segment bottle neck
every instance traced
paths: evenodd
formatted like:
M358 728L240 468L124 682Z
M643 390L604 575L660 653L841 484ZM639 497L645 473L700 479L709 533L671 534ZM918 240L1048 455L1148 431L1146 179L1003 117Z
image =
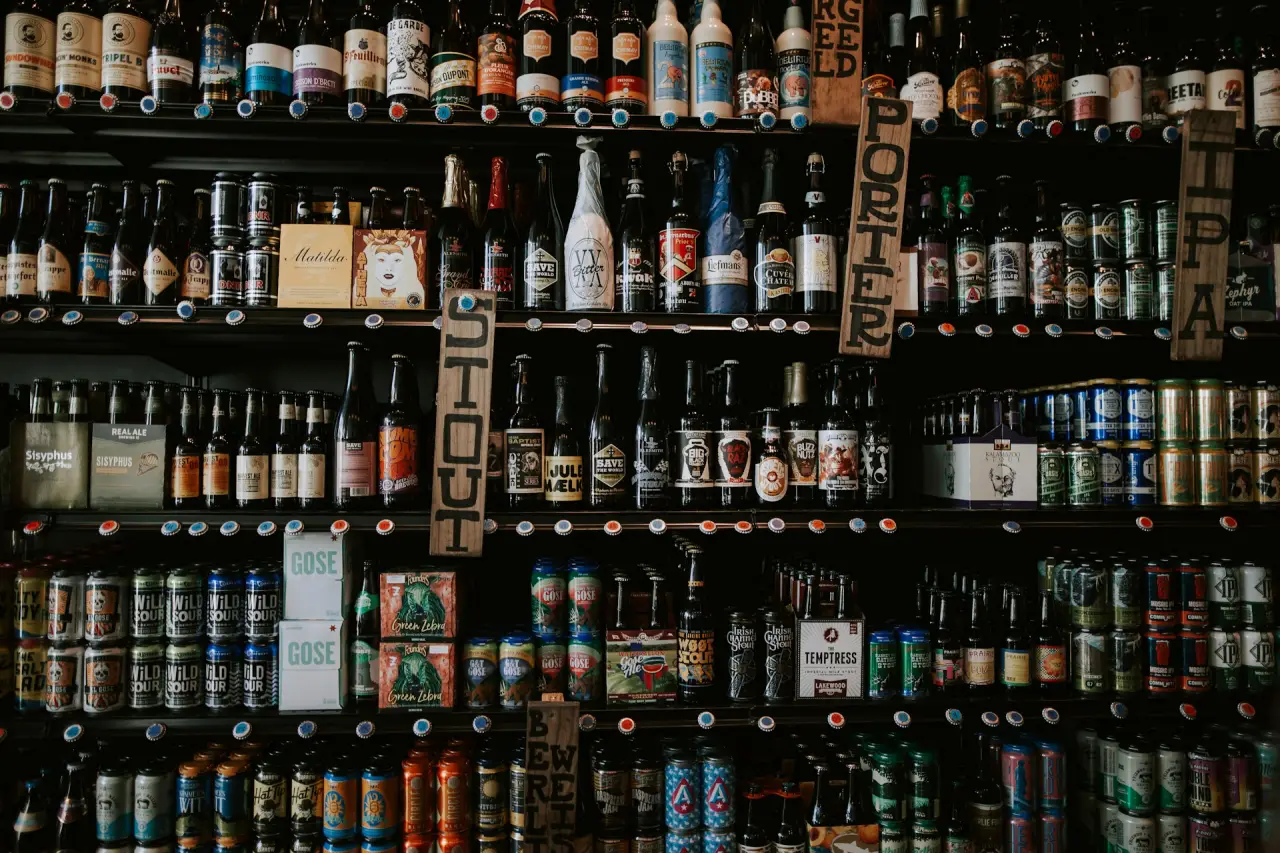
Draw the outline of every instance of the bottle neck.
M490 190L488 204L488 210L504 210L507 206L507 169L505 160L501 158L494 158L492 162Z
M682 209L684 204L684 178L685 168L683 162L678 162L673 165L672 172L673 179L672 188L672 207L673 211Z
M159 425L165 423L166 417L162 386L148 384L144 413L144 423L148 425Z
M308 437L322 437L327 433L324 409L324 399L322 394L309 395L306 415L307 431Z
M260 393L251 391L246 394L245 407L245 427L244 434L246 438L259 437L260 425L260 412L261 406Z
M758 213L778 212L778 202L775 187L776 155L772 156L772 150L766 152L763 164L763 170L761 194L761 202Z
M416 408L417 395L416 383L411 364L404 358L393 359L393 368L389 401L389 405L394 408Z
M608 379L608 357L606 352L598 349L596 357L597 377L597 400L602 402L608 399L610 393Z
M639 399L657 401L660 397L660 393L657 378L656 355L647 350L642 355L641 376L639 388Z
M1053 600L1052 593L1048 591L1042 591L1040 595L1040 624L1043 629L1051 629L1055 627Z
M456 157L451 156L446 158L445 175L445 182L442 200L442 208L463 208L462 197L462 183L460 163Z
M808 405L807 382L807 366L803 363L797 363L792 366L791 380L789 390L789 405L797 407Z
M686 365L685 398L686 407L697 407L701 401L702 385L703 379L701 367L695 363Z
M212 435L225 435L229 418L229 400L226 394L215 394L212 413L211 430Z
M555 386L555 422L558 427L567 427L571 426L568 386L566 382L558 381Z
M724 393L723 402L726 409L733 410L739 406L739 391L738 364L729 364L725 366L723 383L724 387Z
M528 369L525 362L520 362L517 367L516 386L514 396L514 402L518 405L532 403L532 396L529 381L529 376Z

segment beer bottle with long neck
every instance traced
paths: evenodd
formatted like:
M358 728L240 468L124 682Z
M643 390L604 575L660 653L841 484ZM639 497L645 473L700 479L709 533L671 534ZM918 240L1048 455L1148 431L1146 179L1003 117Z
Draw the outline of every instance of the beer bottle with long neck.
M516 70L517 52L506 0L489 0L489 15L479 36L477 50L477 92L481 106L492 105L500 111L508 111L515 108L516 98Z
M58 36L55 54L55 92L60 95L65 94L76 100L83 101L96 98L101 89L102 37L102 20L95 4L90 0L67 0L56 18Z
M547 452L545 487L545 496L549 507L577 508L583 497L583 460L580 438L572 423L572 415L569 397L569 377L558 375L555 379L555 421Z
M635 427L634 466L635 473L632 480L636 509L664 509L669 501L667 491L671 474L667 428L667 423L661 410L656 348L649 346L641 348L640 382L638 387L639 413Z
M753 457L751 435L745 412L740 399L739 361L728 360L723 363L723 405L714 437L716 443L715 480L719 495L719 505L723 508L738 508L749 505L751 494Z
M788 476L788 488L790 504L797 507L811 506L815 498L817 482L817 431L809 411L807 365L803 362L796 362L791 365L790 378L786 395L786 408L782 414L785 424L783 435L789 465Z
M318 509L326 503L326 489L328 477L328 429L324 417L324 391L307 391L308 402L306 412L306 436L299 446L297 459L298 477L297 484L299 509Z
M52 383L50 379L41 377L36 379L33 383L27 420L28 423L53 423Z
M133 0L112 0L102 21L103 43L101 79L103 94L113 96L119 100L138 101L147 91L146 65L151 35L151 24L143 11L133 4Z
M156 183L156 210L150 239L146 251L142 274L144 304L151 306L176 304L177 298L179 271L176 262L180 257L177 236L177 227L173 207L174 182L160 178Z
M286 31L286 23L282 18L278 0L264 0L261 14L252 31L245 57L245 78L244 85L246 97L255 104L283 104L291 99L293 92L293 69L291 40Z
M211 432L204 451L202 467L202 489L205 509L225 509L231 505L231 498L232 446L230 434L230 391L217 388L214 393ZM116 390L113 382L113 399Z
M386 96L387 49L386 26L382 16L374 6L374 0L362 0L350 19L344 35L343 64L343 81L348 105L359 104L369 107L380 105Z
M952 267L954 271L956 313L961 316L980 315L985 314L988 277L987 260L987 242L981 228L981 218L976 209L976 202L969 175L961 175L958 179L958 200L959 220L952 242Z
M1036 132L1045 134L1052 139L1062 131L1064 58L1054 19L1056 7L1052 4L1039 4L1036 21L1029 34L1030 50L1025 63L1026 114Z
M755 783L749 783L744 794L746 805L746 814L744 827L738 840L737 847L740 853L770 853L772 846L769 835L765 827L764 807L765 794L760 785Z
M677 632L678 664L677 690L680 701L690 704L705 704L715 692L714 675L714 623L704 604L705 579L702 564L702 548L690 544L686 552L688 563L687 597L680 613Z
M521 509L541 506L544 498L544 432L537 414L531 379L531 356L519 355L516 360L515 392L513 398L513 406L504 437L505 450L506 492L509 509Z
M1107 66L1109 93L1107 122L1113 133L1122 135L1126 141L1135 142L1142 136L1142 71L1135 36L1135 16L1132 8L1115 4L1112 20L1116 24Z
M298 502L298 434L295 428L296 395L292 392L281 392L278 410L278 428L270 462L270 496L272 507L278 510L296 509Z
M199 424L199 412L197 391L194 387L183 388L180 412L180 435L170 462L170 493L173 507L180 509L197 508L201 497L201 486L200 477L203 448Z
M6 301L11 304L25 305L36 301L37 290L39 241L41 233L40 190L37 181L25 179L20 182L20 193L17 223L7 248L6 271Z
M198 188L193 192L194 210L190 223L190 229L185 252L180 289L180 298L198 305L206 304L210 296L211 277L210 272L210 191L204 188Z
M1280 147L1280 50L1277 45L1277 31L1274 23L1276 6L1274 2L1254 0L1250 15L1250 30L1253 35L1253 51L1250 67L1251 80L1253 132L1255 145L1260 148Z
M643 114L647 106L647 91L644 70L644 45L645 27L636 15L634 9L634 0L614 0L611 30L611 61L610 72L605 87L605 106L608 110L623 109L633 116Z
M940 65L934 42L926 0L912 0L907 36L906 63L899 98L913 102L912 118L916 126L931 120L936 124L941 115L943 103L943 93L939 75Z
M241 44L234 10L230 0L218 0L205 15L201 39L199 83L202 102L208 104L232 104L238 100L241 94L242 72Z
M893 500L894 450L892 435L892 419L882 392L878 368L873 365L865 367L865 394L861 428L861 458L863 469L860 492L865 506L875 508L887 506Z
M835 310L837 287L839 280L839 243L835 224L830 217L822 184L826 163L820 153L809 154L807 165L809 188L805 196L807 212L794 242L793 253L796 269L796 279L802 298L801 310L807 314L831 313Z
M522 48L518 75L516 79L517 105L521 111L528 112L537 106L549 111L560 105L560 70L564 60L556 54L559 24L554 0L523 0L517 17Z
M1001 0L999 11L996 40L987 65L988 108L994 126L997 130L1013 133L1027 114L1027 71L1023 56L1025 51L1019 42L1020 20L1011 0Z
M1007 317L1022 317L1026 309L1027 284L1026 269L1026 242L1021 230L1015 223L1014 210L1011 187L1012 179L1007 176L1000 176L997 180L997 205L996 226L988 250L989 285L988 294L988 314Z
M951 85L947 95L947 104L952 126L968 130L976 136L985 130L987 110L987 96L981 52L976 43L973 21L970 15L970 0L956 0L953 28L955 33L951 61Z
M566 21L568 48L566 72L561 81L561 98L565 111L572 112L580 108L586 108L593 112L603 112L604 95L599 52L599 21L593 11L591 0L575 0L572 12Z
M491 163L491 178L483 248L481 286L484 290L494 292L498 308L514 308L515 271L517 267L518 240L507 202L508 185L506 160L502 157L493 157Z
M687 313L702 311L702 296L699 278L700 272L697 253L700 234L694 217L685 198L685 179L688 163L684 152L675 151L669 165L672 178L672 195L671 210L658 237L659 271L662 309L668 313Z
M626 194L619 231L620 246L616 254L615 288L618 307L625 313L651 312L655 309L654 276L654 239L647 222L642 157L640 150L631 150L629 157L629 174L626 184Z
M788 478L789 465L783 443L782 426L779 410L774 407L768 407L758 412L758 419L761 445L755 459L754 484L756 498L762 506L779 503L785 499L789 488Z
M406 355L392 355L392 373L389 404L380 424L378 446L378 490L384 506L390 508L401 508L413 505L421 496L421 446L420 441L422 414L418 400L418 383L413 364Z
M94 828L86 807L85 784L86 775L92 778L89 765L77 760L67 766L67 780L65 792L57 812L53 850L58 853L85 853L95 847Z
M761 0L751 0L744 34L738 39L735 114L740 117L757 118L767 111L777 117L779 110L779 100L773 34L763 12Z
M614 249L612 233L605 212L600 176L600 157L596 149L599 139L579 137L578 146L580 150L578 193L565 237L566 293L567 310L594 310L611 311L614 307Z
M175 104L190 103L193 99L192 95L195 69L194 61L195 53L192 28L183 20L180 0L166 0L163 12L156 17L152 29L147 62L147 78L150 94L161 104Z
M307 14L299 21L293 55L293 93L295 98L310 106L330 106L338 104L342 94L343 80L343 32L335 32L327 17L324 0L309 0Z
M247 389L245 393L245 425L244 434L238 448L235 463L235 504L240 509L266 509L270 504L270 454L262 435L262 392L255 389Z
M701 261L700 273L704 290L704 309L707 313L728 314L741 314L749 312L748 263L744 253L744 227L734 208L733 168L736 152L733 146L721 145L715 152L714 186L709 210L706 217L705 251Z
M941 216L941 200L938 195L937 178L932 175L925 175L921 178L924 188L920 203L920 213L916 243L916 264L918 272L920 315L925 316L944 317L949 314L951 306L951 270L949 262L949 250Z
M822 496L822 505L829 509L844 509L856 506L859 494L858 476L859 472L859 436L857 426L851 414L847 392L847 369L842 361L833 361L828 366L828 385L826 395L826 408L818 432L819 464L818 488Z
M329 225L351 225L350 214L350 197L349 190L342 186L334 186L333 191L333 199L329 215Z
M341 511L358 511L371 507L376 495L375 483L377 470L377 438L376 405L372 389L367 349L357 341L348 344L348 378L341 406L337 413L334 424L333 454L335 475L334 506Z
M1011 695L1019 695L1030 690L1032 683L1031 667L1032 641L1027 631L1023 606L1023 592L1019 589L1014 589L1009 596L1007 617L1004 635L1000 650L1000 680L1005 692Z
M1039 607L1040 617L1034 647L1034 680L1039 691L1046 696L1057 695L1065 690L1068 676L1068 656L1066 632L1058 626L1052 590L1041 590L1039 597Z
M1238 21L1232 11L1239 5L1219 1L1215 6L1214 13L1216 21L1212 63L1206 77L1206 108L1212 110L1224 110L1233 113L1235 130L1238 137L1243 138L1246 128L1245 79L1244 60L1237 48ZM1270 31L1275 31L1273 19Z
M42 779L36 778L25 781L25 796L16 814L13 826L13 853L48 853L52 852L53 833L49 823L48 809L42 789Z
M444 23L438 34L431 59L431 89L433 103L457 109L474 110L477 106L477 40L476 35L463 12L463 0L449 0Z
M614 416L614 409L609 384L609 357L613 347L608 344L598 344L596 350L597 385L595 406L589 427L588 448L587 500L592 508L620 508L627 493L626 481L629 468L627 455L623 448L625 443Z
M141 232L140 189L134 181L125 180L123 184L123 200L109 267L109 300L111 305L141 305L141 262L145 246Z
M991 691L995 682L995 650L989 628L982 590L977 588L971 595L969 624L965 640L965 676L968 692L972 695L985 695Z
M13 236L17 221L15 199L15 193L12 187L6 183L0 183L0 285L7 287L7 258L8 248ZM0 304L4 304L7 300L7 295L4 290L0 290Z
M48 182L49 194L45 227L39 242L37 272L37 294L40 301L46 304L59 304L69 302L73 299L72 282L72 261L68 259L75 256L65 182L57 178L50 178Z
M419 0L395 0L386 26L387 38L387 95L392 108L390 113L393 119L402 120L408 115L408 110L424 108L429 103L430 83L431 30ZM397 104L404 110L396 109Z
M763 157L763 177L761 199L756 218L756 234L752 275L755 293L755 308L757 312L788 312L792 310L796 273L795 262L787 235L787 220L785 208L779 199L777 170L779 159L777 149L770 148L765 150Z
M537 155L538 171L537 198L534 215L524 244L523 285L520 289L520 307L527 310L565 310L564 266L561 259L565 243L564 227L555 198L552 168L553 158L550 153L541 153Z
M423 205L421 190L415 186L407 186L402 189L405 200L401 227L407 230L422 231L426 230L428 219L428 214Z
M470 288L474 286L474 272L475 262L473 228L470 218L463 204L462 186L465 179L461 161L454 153L445 157L445 180L442 205L434 238L438 260L436 277L438 286L437 305L443 305L443 292L449 288Z
M1103 142L1109 138L1110 131L1107 122L1109 110L1110 84L1107 72L1107 63L1096 35L1094 23L1085 3L1081 1L1079 11L1079 28L1075 51L1072 56L1064 85L1064 104L1066 111L1066 120L1074 133L1092 135L1096 141Z
M972 848L975 853L992 853L1003 849L1003 815L1002 806L1003 794L999 778L989 759L992 744L991 735L984 731L979 731L972 736L971 745L972 752L966 766L977 769L967 774L972 778L966 798ZM995 753L1000 754L997 747Z
M1050 197L1049 181L1036 181L1036 203L1035 226L1028 252L1029 269L1028 285L1031 290L1033 314L1038 318L1057 319L1065 317L1064 252L1060 224Z
M704 407L703 388L704 373L701 364L693 359L685 362L685 399L678 425L672 434L675 472L674 482L679 506L683 508L705 508L711 505L714 476L714 461L712 457L713 433L711 419Z

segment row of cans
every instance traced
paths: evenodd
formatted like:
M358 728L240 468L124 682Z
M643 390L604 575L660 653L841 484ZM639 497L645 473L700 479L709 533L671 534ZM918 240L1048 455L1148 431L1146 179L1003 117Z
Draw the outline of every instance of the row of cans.
M1123 446L1114 441L1093 442L1085 440L1072 442L1065 446L1055 443L1041 443L1037 450L1038 482L1038 505L1043 508L1088 508L1104 506L1154 506L1157 497L1156 456L1153 443L1149 441L1126 442Z
M665 808L665 824L669 831L686 832L700 829L733 831L736 825L736 777L734 759L727 754L711 750L691 751L672 744L664 749L663 785Z
M589 634L599 635L604 627L603 611L605 601L598 564L593 561L577 557L569 559L567 569L549 558L538 558L533 566L531 582L531 617L532 631L536 636L563 638L570 635Z
M1129 694L1169 695L1179 693L1202 695L1210 692L1259 694L1270 690L1276 684L1275 635L1269 630L1229 631L1217 628L1207 631L1148 628L1141 632L1135 630L1077 631L1072 634L1071 665L1073 690L1086 695Z
M535 635L525 631L513 631L502 636L501 640L487 635L472 636L463 644L461 665L465 680L465 705L476 710L499 708L507 710L522 710L531 697L543 693L561 693L573 701L592 701L604 698L603 639L602 634L580 633L566 637Z
M21 640L12 650L0 649L0 672L5 658L10 659L13 673L2 682L13 687L16 709L23 713L33 712L107 714L127 709L137 711L165 708L174 712L203 707L211 710L266 709L278 707L279 685L278 645L273 641L218 644L178 643L137 643L131 646L119 646L49 643L42 640Z
M284 215L284 199L276 174L254 171L247 182L242 175L230 172L217 172L212 185L210 203L210 238L215 247L235 245L248 238L270 240L274 246L279 244Z
M1198 814L1161 814L1150 816L1133 815L1121 811L1114 803L1094 802L1092 795L1081 794L1082 805L1076 812L1088 836L1095 842L1091 849L1113 853L1241 853L1262 850L1259 829L1260 823L1256 815L1232 815L1228 818Z
M272 244L269 238L252 238L243 249L237 246L217 247L210 250L209 304L220 307L275 307L278 301L280 256L278 246Z
M1043 441L1059 442L1078 441L1150 441L1156 437L1155 414L1155 382L1146 378L1118 379L1104 378L1030 389L1022 394L1024 423L1034 424L1037 437Z
M217 567L205 572L199 567L179 567L166 571L147 567L128 574L101 569L84 574L61 570L50 575L38 568L24 568L15 575L14 637L20 640L45 639L56 642L118 643L125 640L195 640L204 637L217 643L241 639L262 640L276 638L282 613L281 573L274 569L255 567L246 570Z
M1159 200L1150 205L1142 199L1128 199L1115 204L1095 203L1087 210L1082 204L1068 202L1060 204L1060 228L1063 238L1065 258L1070 261L1110 261L1144 259L1167 263L1176 261L1178 217L1176 200Z

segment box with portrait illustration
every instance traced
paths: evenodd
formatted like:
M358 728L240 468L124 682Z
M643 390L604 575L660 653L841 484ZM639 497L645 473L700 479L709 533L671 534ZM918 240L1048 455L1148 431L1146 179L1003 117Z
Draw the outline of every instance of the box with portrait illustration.
M393 229L356 229L353 237L352 307L385 310L408 309L424 309L426 302L426 284L428 280L426 254L427 235L425 231Z
M980 436L961 436L928 442L923 445L923 493L950 507L973 509L1035 509L1038 501L1038 468L1037 445L1035 439L1020 435L1003 424ZM1066 471L1055 472L1065 478Z

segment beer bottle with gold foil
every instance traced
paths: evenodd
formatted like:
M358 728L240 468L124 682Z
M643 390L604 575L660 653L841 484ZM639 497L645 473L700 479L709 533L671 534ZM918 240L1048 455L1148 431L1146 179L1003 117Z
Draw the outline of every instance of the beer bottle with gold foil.
M438 34L431 60L431 90L433 103L438 106L444 105L456 109L474 110L477 106L477 41L475 33L463 12L463 0L449 0L445 21Z
M198 509L201 497L201 462L204 448L200 440L198 395L197 388L187 387L182 390L180 414L180 435L170 460L170 492L173 507L179 509Z
M560 100L560 69L563 60L557 55L558 29L559 24L554 0L523 0L518 16L521 44L519 72L516 82L517 104L520 110L527 112L538 106L548 110L558 107Z
M970 15L970 0L956 0L954 25L955 37L951 63L952 79L947 94L947 108L952 126L967 129L977 136L985 127L987 94L981 53L976 43L972 19Z
M401 508L414 505L421 497L421 466L420 435L422 416L418 401L418 384L413 364L406 355L397 354L392 356L392 373L389 404L379 429L378 452L378 491L384 507Z
M174 305L177 300L178 282L180 273L177 265L181 259L178 246L176 222L173 209L173 182L166 179L159 179L156 183L156 211L150 240L147 247L143 268L143 302L147 305Z
M445 157L445 182L441 208L434 237L435 251L437 259L435 300L437 305L443 305L443 292L449 288L474 288L475 249L474 230L470 217L463 203L464 170L460 159L454 153Z
M785 208L779 198L777 175L779 156L776 149L770 148L764 151L761 200L756 219L757 226L751 274L755 295L755 310L759 312L788 312L792 310L796 276L795 260L790 251L791 243L787 238L787 217Z
M590 0L574 0L573 12L566 21L567 44L567 61L566 72L561 81L561 98L565 111L570 112L584 107L594 112L602 112L604 103L603 83L600 72L599 21L593 12Z
M205 509L223 509L231 506L232 445L230 435L230 392L224 389L217 389L214 393L211 432L204 449L202 468L202 489Z
M39 242L37 276L37 296L43 304L58 304L70 302L74 298L72 290L72 262L70 258L75 256L65 181L51 177L48 182L49 194L45 228Z
M490 0L488 18L479 36L477 50L477 91L481 106L492 105L501 111L514 109L516 101L516 70L517 54L507 0Z
M84 305L106 304L108 295L108 282L112 243L108 221L109 190L106 184L94 184L89 191L83 242L80 255L77 294Z
M57 45L55 55L55 84L57 94L67 94L79 101L95 100L101 89L102 41L102 21L93 0L67 0L57 18Z

